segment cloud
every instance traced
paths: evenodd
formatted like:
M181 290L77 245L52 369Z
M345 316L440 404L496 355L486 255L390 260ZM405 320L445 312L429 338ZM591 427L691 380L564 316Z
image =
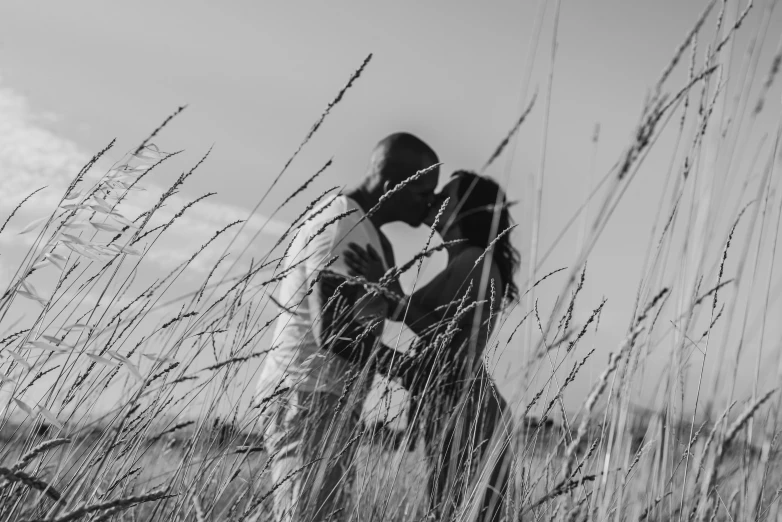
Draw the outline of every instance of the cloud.
M12 262L33 244L37 234L17 235L18 231L34 219L44 216L57 205L66 187L93 154L83 150L74 142L48 129L46 125L57 119L56 115L37 113L30 105L26 98L0 82L0 178L4 181L0 185L0 224L27 195L44 186L48 187L34 196L19 212L0 237L5 263ZM247 219L250 213L248 209L217 200L217 195L190 208L156 243L145 258L145 262L153 263L163 271L173 269L189 257L218 230L234 221ZM259 214L252 217L233 246L232 251L241 251L259 229L266 223L263 233L251 247L245 257L261 257L287 227L287 223L268 219ZM119 208L121 213L130 219L151 208L167 188L145 182L143 192L133 192ZM196 259L187 272L192 275L204 274L209 271L239 227L237 226ZM150 223L149 228L166 222L195 197L179 193L166 201L165 206L158 211ZM109 166L98 163L93 170L93 178L105 172Z
M0 86L0 174L4 180L0 191L0 197L5 209L9 200L24 193L25 189L32 187L37 188L45 184L65 184L68 180L89 158L74 142L58 136L44 127L42 122L50 118L38 118L30 108L26 99L8 88Z
M206 199L189 208L151 248L145 258L163 266L173 268L191 257L215 232L236 221L245 220L249 217L250 211L243 208ZM288 228L288 224L274 219L269 220L263 214L256 214L250 218L231 248L232 253L238 254L252 239L256 232L263 227L263 232L250 247L245 255L248 261L252 257L258 258L266 254L276 239ZM210 270L219 257L239 230L241 225L236 225L210 246L209 250L198 256L187 269L192 272L200 273ZM169 222L176 213L195 198L176 195L166 201L166 206L158 211L147 227L151 228ZM159 198L160 191L151 191L135 194L128 205L123 206L122 211L131 219L153 206ZM161 248L161 243L171 245L173 241L177 248ZM153 233L148 241L143 241L139 244L152 244Z

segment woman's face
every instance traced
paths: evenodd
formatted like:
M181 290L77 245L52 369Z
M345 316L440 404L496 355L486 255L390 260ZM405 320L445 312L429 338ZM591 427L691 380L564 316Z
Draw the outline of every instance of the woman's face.
M434 197L432 205L428 214L424 221L427 226L432 227L443 237L447 234L452 236L458 232L458 226L455 222L457 216L459 197L458 193L459 179L454 178L450 180ZM434 221L446 198L449 198L448 203L435 226Z

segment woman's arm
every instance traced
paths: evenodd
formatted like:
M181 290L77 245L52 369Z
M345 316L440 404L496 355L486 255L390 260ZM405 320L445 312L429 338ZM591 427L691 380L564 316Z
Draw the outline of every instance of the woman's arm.
M402 297L395 307L390 308L394 317L390 320L401 321L419 337L427 337L436 326L444 319L446 310L443 299L445 290L451 284L449 269L447 268L438 274L428 283L411 294Z
M490 306L490 280L494 279L495 288L503 288L498 268L492 263L489 273L489 280L482 285L480 281L486 259L482 255L484 250L477 248L468 248L450 260L446 268L429 283L412 294L408 299L410 312L405 319L405 324L420 337L428 336L439 324L447 324L457 312L460 306L470 307L469 312L461 316L458 322L461 327L474 328L475 322L485 323L488 318L486 311ZM493 307L498 308L499 303L495 303ZM483 302L476 305L479 300Z
M404 294L397 279L392 281L385 288L397 298L387 298L389 315L388 320L403 321L418 337L429 337L438 325L446 323L445 319L456 313L460 302L464 301L466 305L480 299L479 284L469 285L470 280L477 281L482 275L483 263L475 264L482 258L483 250L474 246L465 250L450 260L446 268L432 279L429 283L408 296ZM386 272L379 255L370 246L366 249L352 243L349 250L345 252L345 258L351 275L359 275L374 283L381 280ZM497 282L499 276L494 266L490 274Z
M422 332L438 322L438 315L429 313L434 307L430 307L419 297L411 298L405 294L397 278L385 284L388 309L388 319L394 321L403 321L420 336ZM386 274L386 267L379 255L369 244L366 248L351 242L344 253L345 261L351 276L360 276L373 283L378 283ZM393 264L393 254L390 243L381 233L381 243L385 252L386 259ZM436 288L442 279L442 274L439 275L425 287L431 290L432 294L436 294Z

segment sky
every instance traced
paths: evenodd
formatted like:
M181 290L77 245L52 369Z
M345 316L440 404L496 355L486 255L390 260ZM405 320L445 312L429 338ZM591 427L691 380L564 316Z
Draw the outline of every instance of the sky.
M278 202L333 157L333 166L308 189L313 196L328 187L355 185L364 173L372 146L388 132L409 131L425 140L438 152L445 174L457 169L480 169L536 91L537 102L509 152L487 172L505 185L518 226L512 237L524 259L517 283L527 288L534 202L533 178L542 170L545 178L540 225L540 255L545 252L585 198L586 190L612 168L634 135L645 97L705 6L705 1L563 0L556 25L556 2L489 1L363 2L136 1L132 3L83 1L37 3L7 0L0 11L0 219L28 193L42 185L64 185L84 161L115 137L119 142L106 161L117 161L181 104L189 106L155 141L164 151L182 150L175 167L184 170L212 147L209 158L184 187L166 213L203 194L218 192L179 224L178 232L152 257L161 272L175 266L220 227L249 213L321 113L368 54L373 53L369 65L275 188L242 238L247 241ZM627 191L589 259L587 283L575 316L582 323L603 298L608 299L598 332L587 340L598 349L568 396L567 404L576 407L627 331L652 229L672 156L677 158L675 132L665 131ZM768 70L782 31L782 13L759 0L739 31L724 78L727 105L745 77L753 80L753 97ZM773 132L779 105L774 104L742 132L742 146L732 170L747 169L764 133ZM502 354L495 376L504 392L514 396L524 347L513 348ZM572 229L536 273L543 274L573 262L581 224ZM26 236L0 236L0 284L6 284L13 273L14 252L30 242ZM407 245L422 242L427 232L398 225L386 229L401 260L411 253ZM251 250L261 252L301 210L301 203L282 209ZM541 310L551 309L564 281L553 279L536 290ZM139 209L179 174L173 169L150 180L150 192L139 196ZM672 91L684 85L689 57L687 53L666 87ZM758 63L745 74L746 49L753 42L764 47ZM54 199L45 193L21 216L18 228ZM656 403L653 386L644 385L634 401L644 406ZM726 25L731 25L746 4L727 1ZM663 368L667 355L649 359L650 379ZM540 6L546 5L537 46L533 37ZM710 40L716 20L716 9L704 28ZM446 261L440 256L428 268L428 278ZM554 26L558 25L556 55L551 60ZM778 331L771 330L768 345L778 345ZM779 84L773 85L769 100L779 100ZM209 270L208 256L193 277ZM697 59L702 63L706 42L701 40ZM721 203L733 209L729 190ZM719 141L708 144L720 159ZM719 234L724 235L731 223L719 223ZM719 257L720 244L714 244L712 262ZM723 364L711 358L708 368ZM741 370L751 377L752 364Z

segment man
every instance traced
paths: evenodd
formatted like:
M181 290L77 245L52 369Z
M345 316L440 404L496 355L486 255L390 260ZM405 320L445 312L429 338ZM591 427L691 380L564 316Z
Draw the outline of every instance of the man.
M329 274L346 277L348 269L341 255L351 242L383 252L386 269L394 264L390 244L379 229L383 224L400 221L415 227L420 226L428 212L438 180L437 154L419 138L407 133L395 133L380 141L373 151L367 174L358 187L328 200L313 210L289 248L278 296L283 312L277 322L271 350L261 371L257 396L268 418L265 440L271 461L274 513L279 522L311 520L344 520L350 515L344 511L353 473L350 462L361 410L373 376L369 362L387 361L395 355L375 342L382 332L383 319L387 314L385 300L357 285L343 285L338 288L339 299L334 299L335 286ZM421 171L427 171L400 187L396 186Z

